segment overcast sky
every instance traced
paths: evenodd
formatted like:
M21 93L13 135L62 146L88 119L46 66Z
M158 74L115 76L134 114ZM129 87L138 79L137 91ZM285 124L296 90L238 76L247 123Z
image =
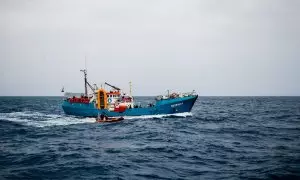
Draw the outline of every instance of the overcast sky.
M66 91L77 92L84 92L82 74L79 70L85 67L85 55L87 60L88 76L90 82L100 84L107 81L128 91L128 81L133 81L133 95L154 95L165 93L167 89L182 91L190 91L194 89L201 95L300 95L300 0L152 0L143 1L139 0L97 0L93 1L55 0L44 1L38 0L0 0L0 95L61 95L60 90L63 85Z

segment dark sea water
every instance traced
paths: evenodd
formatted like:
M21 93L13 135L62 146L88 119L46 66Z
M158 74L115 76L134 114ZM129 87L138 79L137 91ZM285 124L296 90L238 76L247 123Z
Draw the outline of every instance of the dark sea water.
M0 97L0 179L300 179L300 97L200 97L192 110L192 114L186 113L170 117L160 116L127 117L124 121L118 123L104 124L95 123L93 118L79 118L64 115L61 107L62 97ZM153 98L142 97L138 100L146 102Z

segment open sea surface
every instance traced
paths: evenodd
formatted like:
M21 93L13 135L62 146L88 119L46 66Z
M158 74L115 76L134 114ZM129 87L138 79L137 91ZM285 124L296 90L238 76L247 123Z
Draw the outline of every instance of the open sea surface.
M62 97L0 97L0 179L138 179L270 179L300 179L300 97L199 97L191 113L185 113L169 116L160 115L156 116L127 117L122 122L106 124L95 123L95 118L81 118L65 115L61 107ZM154 97L137 97L137 101L148 102Z

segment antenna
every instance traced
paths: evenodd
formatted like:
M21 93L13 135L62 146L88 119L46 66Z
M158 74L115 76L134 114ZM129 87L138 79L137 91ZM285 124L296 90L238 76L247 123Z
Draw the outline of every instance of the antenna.
M132 96L132 82L130 80L129 84L130 88L130 96Z
M94 89L97 90L98 88L97 84L92 84L94 85Z
M85 57L85 70L87 70L87 65L86 54Z

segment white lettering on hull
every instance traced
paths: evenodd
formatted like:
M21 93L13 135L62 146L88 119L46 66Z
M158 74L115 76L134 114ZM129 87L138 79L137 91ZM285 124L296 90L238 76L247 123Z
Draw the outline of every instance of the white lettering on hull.
M177 107L183 105L182 101L181 103L179 103L171 105L172 108Z

